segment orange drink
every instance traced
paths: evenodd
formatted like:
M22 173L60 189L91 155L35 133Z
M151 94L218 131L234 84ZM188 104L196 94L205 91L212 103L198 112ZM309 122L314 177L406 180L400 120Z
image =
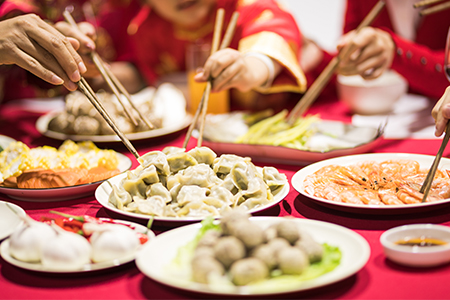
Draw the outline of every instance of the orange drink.
M194 81L195 71L188 71L188 81L189 95L188 108L188 112L194 115L200 102L204 91L206 87L206 83L199 83ZM220 92L216 93L211 92L209 97L207 113L218 114L225 113L229 112L229 96L228 89Z
M195 82L194 78L197 69L203 67L210 54L210 45L197 40L197 42L188 46L186 54L186 65L189 94L188 104L187 105L189 114L190 113L194 115L200 102L204 91L206 87L206 83L201 83ZM210 113L217 114L229 112L229 93L227 89L226 91L219 92L217 93L210 93L207 112Z

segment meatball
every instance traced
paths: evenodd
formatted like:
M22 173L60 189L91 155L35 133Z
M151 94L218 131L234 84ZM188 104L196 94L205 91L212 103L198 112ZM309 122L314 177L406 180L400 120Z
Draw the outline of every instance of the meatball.
M269 271L267 267L264 262L263 263L260 259L253 257L238 260L232 265L230 269L230 273L231 279L234 284L239 286L246 285L250 283L265 279L269 276Z
M221 263L212 257L205 257L201 259L196 259L192 261L192 277L194 281L201 283L208 283L208 277L214 273L220 275L224 274L225 271Z
M73 129L75 133L75 134L86 135L95 135L99 133L99 129L100 125L98 121L88 116L78 116L75 120L73 124Z
M277 256L280 251L285 248L290 247L290 246L289 242L285 239L281 238L273 238L268 244L273 250L274 254Z
M251 249L263 243L264 241L264 236L263 229L259 226L253 223L246 219L244 220L239 220L234 223L234 225L229 227L230 234L236 237L243 242L247 249Z
M219 239L214 246L214 251L216 259L222 263L226 268L230 267L232 263L244 257L245 257L246 253L245 246L240 240L235 237L231 236L227 236Z
M296 224L292 221L287 220L283 220L283 221L277 224L276 227L277 232L277 236L285 239L292 245L294 245L297 240L298 240L300 236L299 234L299 230Z
M269 270L270 270L274 269L277 265L277 259L274 250L270 245L266 244L262 244L257 247L252 251L251 256L259 259L264 262L267 266Z
M222 217L221 224L222 231L224 235L230 235L233 227L235 227L237 222L240 221L245 220L243 221L248 221L249 216L250 216L247 211L239 209L236 209L226 214Z
M321 261L323 256L323 246L317 242L307 233L302 231L300 235L300 239L296 242L295 246L304 251L307 255L309 259L310 263L313 263Z
M289 246L291 247L283 248L278 254L278 258L279 268L284 274L293 275L298 275L302 273L309 265L309 260L305 252L296 247Z

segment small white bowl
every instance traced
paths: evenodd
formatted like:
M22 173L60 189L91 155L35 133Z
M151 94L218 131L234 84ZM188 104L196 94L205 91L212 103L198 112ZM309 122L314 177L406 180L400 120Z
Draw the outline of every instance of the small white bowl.
M406 225L390 229L383 233L380 238L380 241L384 249L384 253L390 260L403 265L415 267L429 267L436 266L450 262L450 228L446 226L430 224L415 224L413 225ZM447 243L445 245L423 246L417 246L399 245L398 242L413 238L422 238L420 237L433 238Z
M396 101L407 92L408 85L406 80L400 75L394 71L388 70L383 73L380 77L372 80L364 80L360 75L350 76L337 75L337 91L340 100L347 104L353 113L365 115L381 114L385 114L393 111Z

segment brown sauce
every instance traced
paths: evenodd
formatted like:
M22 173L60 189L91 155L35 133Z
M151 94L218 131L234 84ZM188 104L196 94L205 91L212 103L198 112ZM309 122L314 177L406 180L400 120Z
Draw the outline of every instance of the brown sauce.
M424 237L420 237L416 238L409 238L400 240L395 243L399 245L410 246L417 246L421 247L438 246L445 245L448 243L444 241L439 239Z

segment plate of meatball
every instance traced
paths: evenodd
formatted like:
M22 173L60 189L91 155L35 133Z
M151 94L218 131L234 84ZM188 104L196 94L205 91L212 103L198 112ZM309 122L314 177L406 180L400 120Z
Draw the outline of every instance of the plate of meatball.
M271 217L251 217L244 211L234 211L219 220L205 220L201 223L184 226L161 234L144 246L136 258L136 265L145 275L156 281L174 288L199 293L223 295L269 295L296 292L325 286L342 280L356 273L366 265L370 255L370 247L365 239L350 229L327 222L295 218Z

